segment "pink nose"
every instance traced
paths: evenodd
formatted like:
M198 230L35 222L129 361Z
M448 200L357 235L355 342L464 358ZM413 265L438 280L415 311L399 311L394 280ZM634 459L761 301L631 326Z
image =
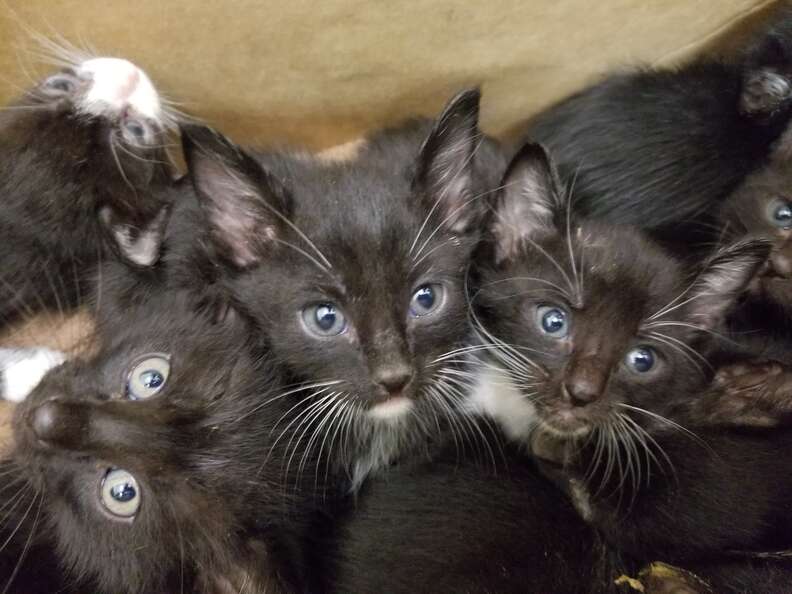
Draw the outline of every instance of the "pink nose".
M122 82L118 89L118 97L122 100L127 100L135 90L139 83L140 77L139 70L136 68L132 68L128 73L125 81Z

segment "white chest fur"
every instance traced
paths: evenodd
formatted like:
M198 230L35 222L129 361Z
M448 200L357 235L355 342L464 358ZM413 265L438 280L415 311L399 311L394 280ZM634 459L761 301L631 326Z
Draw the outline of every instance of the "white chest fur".
M481 366L477 373L478 377L474 387L469 396L470 413L488 416L498 423L509 439L520 442L525 442L538 421L534 404L527 398L514 386L507 373L490 364Z

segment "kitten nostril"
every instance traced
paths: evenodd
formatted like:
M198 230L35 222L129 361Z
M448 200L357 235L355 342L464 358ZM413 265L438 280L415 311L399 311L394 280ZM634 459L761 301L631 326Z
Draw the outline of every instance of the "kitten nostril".
M396 394L402 390L410 381L413 375L412 369L406 364L395 364L393 365L383 366L374 373L374 379L376 383L384 388L391 395Z

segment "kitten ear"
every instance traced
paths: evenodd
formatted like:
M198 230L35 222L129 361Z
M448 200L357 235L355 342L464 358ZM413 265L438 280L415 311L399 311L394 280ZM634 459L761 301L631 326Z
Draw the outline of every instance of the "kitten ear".
M496 246L495 256L497 263L515 257L526 240L532 240L543 235L557 233L556 219L560 209L559 197L561 184L550 157L540 144L528 143L522 147L512 160L506 171L496 203L495 211L491 224Z
M182 143L190 177L202 208L206 215L216 247L231 263L240 268L245 268L257 263L264 249L281 235L288 215L290 202L289 192L251 156L222 135L204 126L189 125L182 127Z
M707 263L695 281L689 293L686 315L689 323L703 330L712 330L720 323L770 255L771 244L763 240L749 240L739 242L718 251Z
M170 204L164 204L154 218L142 226L137 226L121 220L111 207L105 207L100 210L100 218L109 230L114 242L124 259L133 264L144 267L153 266L159 259L166 229L172 208Z
M416 182L425 192L429 203L427 207L438 212L444 226L457 233L465 232L474 226L483 210L483 201L474 199L473 179L475 166L474 157L477 146L481 140L478 124L481 91L476 88L463 91L451 99L439 117L421 149L418 162Z

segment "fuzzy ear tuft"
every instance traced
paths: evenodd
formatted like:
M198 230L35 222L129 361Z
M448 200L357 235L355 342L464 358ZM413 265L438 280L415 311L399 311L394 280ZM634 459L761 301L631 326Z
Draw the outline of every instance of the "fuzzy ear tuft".
M216 247L220 253L238 268L250 267L258 262L264 249L281 235L289 213L291 201L289 193L275 177L265 171L257 161L222 135L204 126L189 125L182 127L182 142L191 180L208 221Z
M528 143L522 147L512 160L505 174L499 195L497 199L495 216L492 220L492 230L496 243L496 261L499 263L515 257L526 240L533 240L541 236L558 232L556 221L561 209L559 197L561 185L551 160L544 148L540 144Z
M475 200L474 190L475 152L482 139L478 128L479 108L481 94L478 88L464 90L451 99L439 117L421 149L417 169L416 182L426 193L428 201L427 208L438 211L444 227L456 233L463 233L474 227L484 209L481 200Z
M99 214L102 221L109 230L113 240L122 256L128 262L141 267L151 267L158 261L161 254L165 231L171 214L171 205L167 204L162 206L154 218L143 226L138 226L119 220L112 207L105 207L100 210Z
M706 264L691 288L686 309L686 316L690 324L705 331L713 330L720 324L769 256L772 244L763 240L746 240L728 246L718 251Z

